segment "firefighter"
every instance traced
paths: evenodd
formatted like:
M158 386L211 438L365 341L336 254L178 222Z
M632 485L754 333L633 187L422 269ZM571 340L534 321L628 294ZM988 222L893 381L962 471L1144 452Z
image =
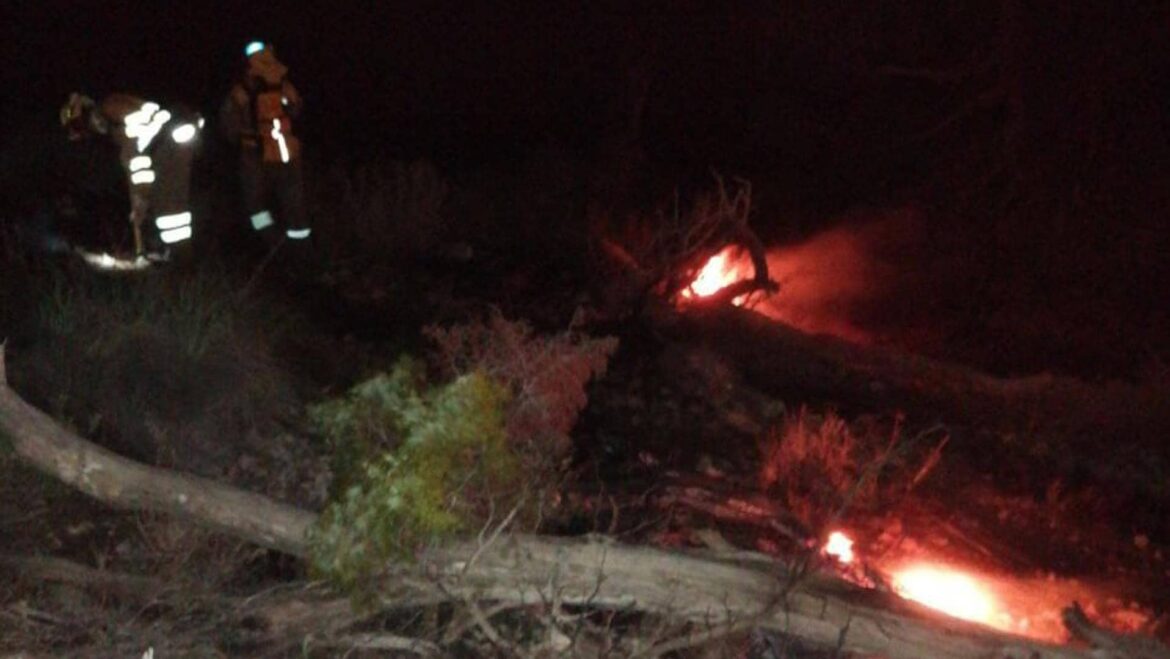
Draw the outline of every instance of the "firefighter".
M251 227L272 249L284 242L303 246L296 251L303 252L311 233L305 210L300 141L293 132L293 120L299 116L302 105L301 97L287 76L287 68L277 57L271 44L255 41L245 47L246 66L242 79L233 86L220 111L221 126L227 138L240 147L240 172L241 188Z
M190 240L193 230L193 219L190 206L190 180L195 147L204 122L198 114L177 108L168 111L156 103L127 94L113 94L96 103L85 95L73 93L60 111L60 119L72 141L102 135L118 146L120 161L128 179L131 224L136 256L152 261L168 261L172 249Z

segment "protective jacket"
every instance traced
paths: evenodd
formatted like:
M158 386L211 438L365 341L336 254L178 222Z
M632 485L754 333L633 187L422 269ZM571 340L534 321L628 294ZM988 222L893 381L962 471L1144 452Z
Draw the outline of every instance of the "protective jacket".
M287 76L288 70L276 57L271 48L266 47L249 56L247 69L242 80L232 87L220 111L220 123L226 137L240 146L240 173L241 189L252 228L271 244L276 245L282 237L302 242L311 235L305 210L300 141L293 132L293 121L299 117L302 105L301 97Z
M194 152L202 122L198 115L180 110L170 111L155 103L127 94L114 94L103 99L96 109L90 124L99 132L104 132L118 147L121 162L128 178L131 207L130 219L135 229L137 251L142 252L147 248L159 248L188 240L192 235L192 216L189 203L189 186ZM148 220L153 220L154 230L142 228Z
M295 87L287 78L287 67L278 60L269 48L250 56L245 79L233 86L228 99L221 111L221 122L229 140L239 142L242 148L255 151L265 163L287 163L300 158L300 142L293 132L293 120L300 114L301 98Z

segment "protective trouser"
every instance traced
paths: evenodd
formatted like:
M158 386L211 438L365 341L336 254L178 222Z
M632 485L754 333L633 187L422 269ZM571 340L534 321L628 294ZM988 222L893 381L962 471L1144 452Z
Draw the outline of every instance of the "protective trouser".
M193 233L193 221L190 202L190 181L195 149L191 143L178 143L168 139L157 144L152 153L158 177L150 192L150 201L153 229L145 231L151 242L157 241L154 246L164 249L170 249L189 244Z
M122 156L130 180L131 221L145 244L139 246L149 253L166 253L171 247L190 240L193 232L193 219L190 207L190 179L196 141L200 127L196 117L177 118L154 103L144 102L140 108L125 117L124 138L120 139Z
M302 167L299 158L286 162L264 162L259 153L245 149L241 156L241 186L245 205L252 229L261 235L270 246L285 240L304 243L311 235L305 208Z

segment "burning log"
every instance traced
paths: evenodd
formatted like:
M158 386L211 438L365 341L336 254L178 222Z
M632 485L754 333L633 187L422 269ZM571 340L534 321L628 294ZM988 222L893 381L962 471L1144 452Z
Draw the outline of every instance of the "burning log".
M730 246L737 245L748 252L753 270L753 276L730 284L703 297L700 304L712 306L729 304L738 298L759 291L771 294L779 290L779 285L771 279L764 245L749 225L751 210L751 185L745 181L738 181L740 187L730 196L721 177L716 176L717 196L705 205L711 210L697 210L692 214L696 219L692 219L679 234L673 262L667 261L668 272L665 276L664 295L667 299L673 299L691 285L697 271L703 267L711 256Z
M832 336L809 334L750 310L732 306L713 307L689 305L677 313L666 314L654 319L661 335L687 349L713 352L732 366L748 384L772 396L798 395L799 400L822 397L866 408L916 410L943 415L950 423L993 422L1008 428L1030 427L1036 432L1057 431L1068 437L1100 435L1102 421L1117 417L1116 410L1132 408L1135 401L1144 401L1150 396L1135 386L1116 384L1097 386L1069 378L1046 375L1021 378L997 378L966 367L879 346L861 345ZM1170 409L1156 401L1146 407L1149 416L1127 421L1164 429ZM1036 419L1051 419L1052 428L1036 427Z
M1012 657L1073 658L1097 656L1087 650L1040 643L943 616L887 593L863 589L830 574L804 572L762 555L669 552L649 547L624 546L599 538L555 538L493 534L487 542L463 542L424 553L416 565L390 566L390 579L414 593L470 602L489 601L535 607L574 605L597 609L638 610L686 623L680 636L657 640L639 650L653 654L710 640L714 629L731 632L760 628L847 652L896 657ZM94 497L116 506L168 512L264 546L302 556L306 553L305 532L315 520L315 515L215 482L142 465L113 454L73 434L8 388L0 347L0 434L11 442L17 456L34 467ZM1133 657L1164 656L1144 652Z
M749 224L752 207L750 182L738 179L731 192L720 175L715 175L716 187L713 193L700 197L691 209L684 213L676 209L672 215L659 217L651 236L642 236L628 244L606 235L595 236L593 243L603 266L599 269L609 273L602 285L602 307L609 307L602 311L602 316L621 317L631 312L639 312L649 298L668 303L682 297L702 306L719 306L756 292L771 294L779 291L779 284L771 279L765 247ZM737 248L748 253L753 273L718 290L705 291L701 298L693 294L693 281L709 261L728 250Z

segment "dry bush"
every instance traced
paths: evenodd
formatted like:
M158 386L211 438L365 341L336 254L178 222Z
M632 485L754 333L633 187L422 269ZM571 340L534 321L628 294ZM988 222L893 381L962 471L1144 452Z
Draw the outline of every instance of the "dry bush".
M866 511L888 505L924 480L938 465L949 439L945 426L938 425L910 434L904 434L901 416L895 416L891 424L872 417L861 417L851 425L832 411L817 416L802 407L797 414L786 417L780 431L772 430L760 444L761 457L760 484L763 490L781 499L795 516L812 532L823 531L850 511Z
M144 513L136 513L135 518L138 534L135 544L124 541L114 549L121 553L104 559L99 556L99 563L118 561L126 572L142 572L174 586L195 592L212 593L230 588L252 558L264 552L252 544L167 515Z
M618 340L612 337L591 338L570 330L551 336L534 335L531 327L522 321L509 321L495 310L486 320L447 328L431 326L424 331L436 343L436 359L442 371L451 376L478 370L506 385L513 397L507 410L506 425L510 441L528 444L533 448L528 455L540 456L554 464L564 459L569 449L569 434L587 402L586 386L591 379L604 374L610 357L617 348Z
M811 530L819 530L848 506L867 507L873 503L878 493L876 474L870 473L870 466L882 457L881 453L856 436L844 420L832 412L818 417L803 407L797 414L787 417L780 431L773 430L761 444L762 462L760 482L763 489L779 495L791 511Z

